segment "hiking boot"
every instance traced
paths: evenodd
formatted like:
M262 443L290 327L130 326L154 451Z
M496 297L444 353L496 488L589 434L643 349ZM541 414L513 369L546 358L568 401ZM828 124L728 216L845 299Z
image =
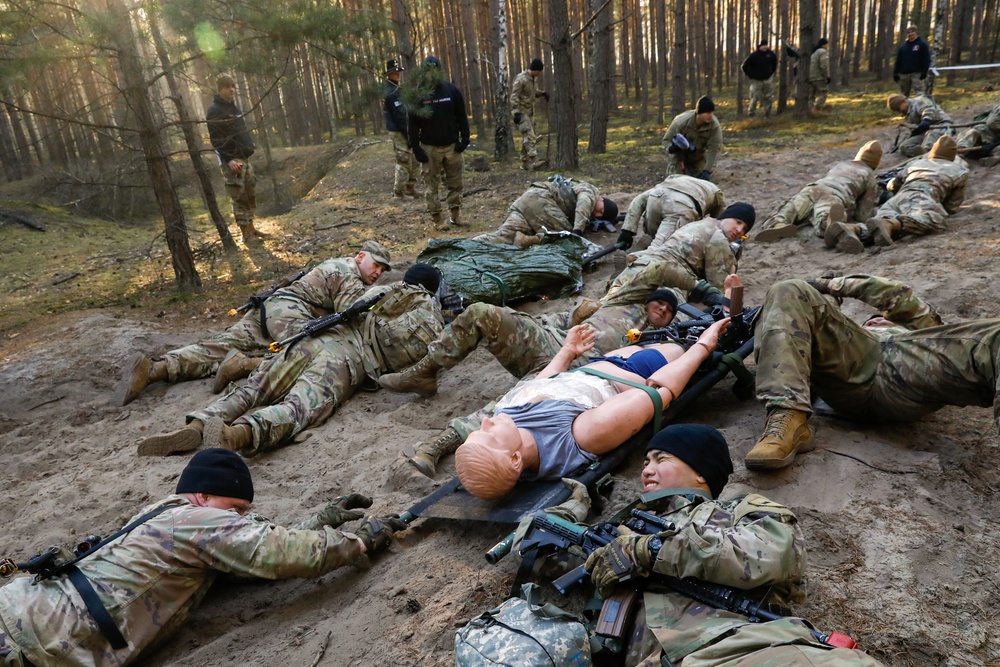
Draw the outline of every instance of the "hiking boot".
M570 312L570 326L575 326L585 321L598 310L601 306L600 302L585 297L581 297L578 302Z
M467 227L469 224L463 221L460 216L460 208L456 207L450 209L450 215L449 224L455 226L463 227Z
M248 356L237 350L230 350L220 365L215 376L212 388L213 393L221 393L232 382L246 377L262 363L263 358Z
M811 441L812 434L807 422L809 414L800 410L776 408L769 411L763 434L745 458L745 466L749 469L778 469L791 465L798 450L807 451L812 448Z
M405 196L406 195L413 198L418 198L421 196L417 191L414 186L408 186L405 192Z
M782 222L779 222L761 231L755 236L754 241L757 242L768 243L795 236L798 230L796 225Z
M404 199L404 193L401 191L394 191L393 194L393 199L396 200L400 200Z
M114 390L113 401L115 405L124 406L132 402L151 383L168 380L167 370L165 361L154 361L146 357L141 353L137 353L133 358L122 377L116 385Z
M247 424L239 424L231 426L227 426L221 417L213 417L205 424L202 441L206 448L218 447L234 451L238 451L253 445L253 433L251 427Z
M889 218L878 217L870 218L866 223L866 227L871 234L875 245L883 247L887 247L893 245L893 233L901 230L901 225L900 221L894 218Z
M824 234L824 241L826 246L830 248L835 248L839 251L846 252L852 254L859 254L864 252L864 246L859 236L859 229L860 225L831 222L828 226Z
M425 397L434 396L437 392L437 373L442 367L426 355L420 361L401 372L382 375L378 380L380 386L395 392L412 392Z
M431 441L419 443L414 450L404 451L403 453L411 464L427 477L433 477L436 471L436 465L442 456L453 453L462 443L463 439L455 429L449 426Z
M263 240L271 238L269 234L264 233L254 227L253 221L237 224L241 232L243 242L246 244L257 243Z
M184 427L175 431L152 436L141 441L137 447L137 456L165 456L197 450L201 444L204 425L200 420L194 420Z

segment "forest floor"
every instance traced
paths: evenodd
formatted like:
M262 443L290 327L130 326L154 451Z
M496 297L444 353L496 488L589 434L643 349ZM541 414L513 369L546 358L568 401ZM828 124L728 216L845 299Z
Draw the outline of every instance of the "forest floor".
M191 225L205 287L201 295L177 296L170 286L170 263L155 223L116 224L80 218L40 205L45 193L26 184L0 188L0 208L30 213L48 229L43 233L8 224L0 226L0 395L0 516L4 554L20 558L78 535L113 532L143 505L170 493L186 458L138 458L134 446L144 436L182 426L185 413L213 401L209 381L154 385L125 409L111 405L112 388L126 360L138 350L152 355L198 339L227 326L225 311L279 275L354 250L372 236L390 247L396 267L383 281L395 280L434 233L421 200L391 199L391 143L368 139L279 152L278 181L287 186L302 170L326 176L298 186L308 191L287 214L262 217L260 226L273 239L233 260L212 244L210 222L194 216ZM1000 470L997 433L989 410L946 408L913 425L861 426L825 417L812 418L817 448L778 473L751 473L741 463L761 430L765 410L754 400L739 403L722 383L686 419L717 426L729 441L736 469L724 497L757 491L796 510L809 546L809 602L795 611L821 628L852 633L860 645L890 667L1000 665L1000 639L994 629L1000 612ZM385 555L338 570L316 581L218 584L184 627L141 662L145 665L309 664L325 645L320 665L452 665L454 630L504 598L517 566L512 557L490 567L482 554L511 528L497 524L420 519ZM357 490L375 497L374 512L403 511L433 487L399 485L392 476L400 448L433 435L454 415L465 414L507 390L515 380L481 349L459 367L442 374L439 394L429 400L384 392L358 394L304 441L252 459L257 511L285 524L307 516L338 494ZM768 286L781 279L814 277L825 272L883 274L909 283L950 321L1000 316L993 273L1000 258L1000 171L973 164L966 203L948 222L949 232L858 255L834 254L810 233L770 245L748 243L740 264L748 304L760 304ZM832 109L803 124L786 117L726 124L728 151L713 174L729 201L750 201L762 220L786 198L873 137L891 148L897 121L878 108L880 94L832 97ZM577 176L594 181L621 205L663 178L658 127L618 124L607 156L584 156ZM464 209L469 235L499 226L508 204L526 188L530 175L486 161L484 141L475 143L467 161ZM641 462L636 457L618 475L609 509L636 496ZM958 122L969 120L996 96L977 95L973 104L953 97L946 107ZM584 295L599 297L614 263L606 261L585 279ZM564 310L570 301L531 304L531 310ZM438 482L453 475L453 463L445 460ZM865 308L844 304L850 314L863 319ZM901 160L887 154L881 169ZM490 171L470 170L479 161Z

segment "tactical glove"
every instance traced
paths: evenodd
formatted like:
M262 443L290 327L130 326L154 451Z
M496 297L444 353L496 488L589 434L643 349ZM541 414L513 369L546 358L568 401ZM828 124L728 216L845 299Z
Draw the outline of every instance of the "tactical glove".
M806 282L812 287L822 294L829 294L829 279L823 278L818 278L814 279L807 279Z
M585 568L591 575L591 579L601 596L607 598L619 583L630 580L635 576L648 576L661 544L659 535L647 535L629 534L619 536L607 545L595 550L586 561Z
M727 304L728 300L725 298L724 293L714 286L710 284L707 280L702 279L697 284L694 290L689 293L688 300L694 302L699 302L710 306L714 305Z
M679 150L676 145L672 144L667 148L667 153L670 154L675 154L679 152Z
M832 80L831 77L826 77L826 84L830 84Z
M633 244L635 233L627 230L622 229L616 243L622 250L628 250Z
M928 73L925 71L921 73L919 79L921 80L925 80L927 76Z
M697 178L701 180L710 181L711 171L707 170L702 170L698 176Z
M365 545L367 551L367 555L371 556L385 549L391 542L394 532L406 529L408 524L400 519L395 514L383 517L370 517L366 519L356 533Z
M418 162L423 163L429 162L429 157L424 149L420 146L413 147L413 152Z
M537 94L538 97L543 97L546 101L547 103L550 99L550 96L548 92L542 91Z
M901 77L900 76L899 74L894 74L893 77L894 82L898 83L899 82Z
M924 134L928 131L931 125L931 121L925 119L920 122L911 132L911 137Z
M316 515L317 522L322 526L328 526L332 528L336 528L346 522L363 518L364 512L355 508L369 508L372 504L372 499L360 493L352 493L346 496L341 496L336 499Z
M467 149L470 144L470 138L461 138L456 144L454 149L456 153L461 154Z
M514 123L518 125L520 125L523 117L521 112L515 112L513 115Z

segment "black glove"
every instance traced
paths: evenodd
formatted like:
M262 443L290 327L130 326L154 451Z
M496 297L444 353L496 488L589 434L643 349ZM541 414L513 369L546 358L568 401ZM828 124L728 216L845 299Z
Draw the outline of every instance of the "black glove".
M931 125L931 121L925 119L918 124L911 132L911 137L924 134L928 131Z
M900 80L900 75L894 73L893 78L894 82L898 83Z
M513 115L514 123L518 125L522 122L522 113L520 112L515 112Z
M927 76L927 72L925 71L921 73L919 77L920 80L925 80Z
M624 229L620 233L616 243L623 250L629 249L633 244L635 233Z
M418 162L423 163L429 162L429 157L424 149L419 146L413 147L413 152Z
M367 551L367 555L371 556L386 548L390 543L394 532L406 529L408 525L394 514L380 518L370 517L366 519L356 533L365 545Z
M723 292L711 284L706 280L702 279L697 284L695 288L689 294L688 301L693 302L699 302L709 306L718 305L728 305L728 299L726 299Z
M812 287L822 294L829 294L829 278L819 278L817 279L807 279L806 282Z
M455 152L461 154L467 149L470 144L470 138L461 138L456 144L454 148Z
M696 177L701 180L710 181L711 171L707 170L702 170L698 176Z
M675 154L679 152L679 151L676 145L672 144L667 149L668 154Z

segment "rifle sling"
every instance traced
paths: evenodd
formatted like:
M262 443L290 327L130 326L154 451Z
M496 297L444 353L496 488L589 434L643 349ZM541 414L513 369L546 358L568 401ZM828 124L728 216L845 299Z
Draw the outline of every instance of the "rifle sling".
M742 359L739 354L734 352L723 355L719 361L720 370L724 367L728 368L733 374L736 379L736 384L744 386L753 386L755 382L754 375L746 369Z
M626 385L643 390L648 394L654 406L653 427L653 433L657 432L661 429L663 406L662 399L657 391L651 387L629 380L622 379L599 370L584 366L573 370L596 376L609 381Z

